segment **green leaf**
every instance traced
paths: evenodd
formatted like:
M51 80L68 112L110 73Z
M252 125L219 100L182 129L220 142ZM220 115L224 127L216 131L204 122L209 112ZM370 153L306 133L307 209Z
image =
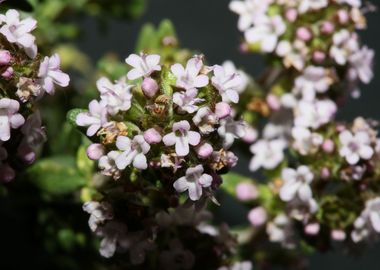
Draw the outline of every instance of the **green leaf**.
M158 28L158 30L157 34L158 40L162 40L164 38L169 36L172 37L177 37L174 25L173 24L170 20L166 19L161 22Z
M70 110L67 114L67 119L69 123L76 127L77 126L76 121L76 119L79 113L88 112L88 110L84 109L74 109Z
M155 27L151 24L145 24L140 32L137 42L137 45L135 50L137 54L138 53L152 49L157 49L159 44L158 43L158 39L156 34Z
M76 158L77 167L81 174L88 178L91 178L93 174L94 162L95 161L90 160L87 155L86 148L84 145L81 145L78 150L77 153L77 160Z
M28 170L29 177L31 182L40 189L44 191L53 195L61 195L70 193L78 190L86 184L86 180L80 173L76 166L76 163L74 158L70 156L57 156L52 158L43 159L39 161Z

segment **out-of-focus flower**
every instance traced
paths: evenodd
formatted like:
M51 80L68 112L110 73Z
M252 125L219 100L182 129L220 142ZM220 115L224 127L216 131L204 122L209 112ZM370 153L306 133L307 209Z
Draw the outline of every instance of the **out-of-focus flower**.
M341 156L345 158L350 165L354 165L358 163L360 159L368 160L372 157L374 153L373 149L370 145L371 142L368 133L364 132L365 131L360 131L354 134L347 130L345 130L339 134L339 140L342 145L339 152Z
M251 161L249 167L250 171L255 171L262 167L262 168L270 170L275 168L283 161L284 157L284 151L286 144L284 140L280 139L279 139L269 141L265 140L260 140L253 144L250 149L254 156Z
M295 170L291 168L286 168L282 170L282 178L284 182L283 186L282 186L279 194L281 199L284 201L290 201L297 197L305 202L309 201L312 197L312 191L310 185L314 177L313 173L310 170L307 166L300 166Z

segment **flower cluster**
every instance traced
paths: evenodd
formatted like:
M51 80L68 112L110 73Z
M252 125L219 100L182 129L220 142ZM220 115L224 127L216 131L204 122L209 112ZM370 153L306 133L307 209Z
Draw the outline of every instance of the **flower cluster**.
M0 181L9 182L15 177L15 170L21 169L20 164L32 164L36 156L35 150L46 138L39 112L35 107L35 102L41 98L46 91L49 94L54 94L55 85L66 87L69 83L69 76L60 70L60 59L58 55L43 58L38 54L35 42L35 38L31 33L37 26L37 21L30 17L21 19L18 11L11 9L4 14L0 14L0 87L2 92L0 102L0 113L1 117L0 134L0 165Z
M125 76L114 82L104 77L98 80L97 85L101 98L90 102L88 111L80 110L72 110L76 123L93 142L87 149L88 158L97 161L102 175L111 178L104 187L97 190L102 193L102 202L93 202L103 210L103 205L110 205L114 212L98 216L98 210L90 210L86 205L85 210L91 213L90 226L103 240L101 244L101 254L106 257L110 257L117 251L128 251L133 265L143 265L145 255L141 254L150 250L163 250L167 247L156 248L161 244L156 241L155 228L160 228L160 233L167 234L168 229L161 224L173 219L168 212L169 207L179 215L186 210L181 205L182 198L188 201L186 205L203 205L208 198L215 199L213 194L221 184L220 175L236 165L237 157L229 150L235 139L245 136L246 126L242 121L234 120L230 103L239 102L239 92L243 80L239 74L218 65L212 66L204 65L202 56L195 56L189 59L184 66L179 63L164 63L158 54L129 55L125 61L131 68ZM171 239L168 249L159 256L169 265L176 263L175 256L180 256L189 261L183 265L198 264L198 258L185 248L186 243L177 239ZM119 210L120 205L128 205L128 209ZM170 269L191 269L178 266ZM109 230L118 234L109 236ZM182 192L188 196L179 197ZM194 230L194 225L187 230ZM101 227L96 227L101 222Z

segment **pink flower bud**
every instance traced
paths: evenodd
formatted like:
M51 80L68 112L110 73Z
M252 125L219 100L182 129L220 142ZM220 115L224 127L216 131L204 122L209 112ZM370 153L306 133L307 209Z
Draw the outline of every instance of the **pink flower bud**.
M244 201L248 201L256 199L258 196L258 191L255 185L251 183L247 182L241 182L243 183L239 183L236 188L236 195L239 200Z
M262 207L256 207L249 212L248 217L248 218L250 222L254 227L258 227L264 224L267 220L267 214L266 210Z
M334 151L335 147L335 146L334 142L330 139L326 139L323 143L322 148L324 151L324 152L328 153L332 153Z
M301 27L297 29L297 38L303 41L308 41L312 38L312 34L308 28L304 27Z
M298 13L296 9L288 9L286 12L285 16L286 18L289 22L293 22L297 19L298 15Z
M231 108L230 105L224 102L220 102L216 104L215 108L215 112L216 116L220 119L226 118L226 117L230 116L231 112Z
M266 97L266 101L268 105L272 110L276 111L280 109L281 107L281 103L279 99L276 95L270 94Z
M344 241L346 239L346 235L345 231L336 229L337 230L332 230L331 233L331 238L336 241Z
M7 183L11 181L15 178L15 172L9 165L5 164L0 167L0 180L3 182Z
M32 164L35 160L36 159L36 155L32 148L27 146L20 146L18 150L18 155L24 162L28 164Z
M152 144L156 144L161 142L162 138L162 137L159 132L155 129L154 128L150 128L144 132L144 138L147 143Z
M335 28L334 24L333 23L329 21L324 21L326 22L323 22L320 28L320 31L324 34L330 34L334 32Z
M7 50L0 50L0 65L8 65L10 63L11 59L11 55L9 51Z
M100 144L99 144L93 143L95 144L91 144L87 149L87 156L92 160L98 160L103 156L105 151L104 152L104 147Z
M196 149L197 153L199 158L204 159L210 157L213 152L213 148L210 144L206 143L204 143Z
M312 236L317 235L319 233L320 229L320 224L318 223L309 223L311 224L307 224L304 228L305 235L306 234Z
M13 75L14 71L12 67L8 67L1 75L3 77L7 79L11 78Z
M349 13L345 10L341 9L343 10L339 10L337 14L338 19L341 24L345 24L349 22L350 17Z
M322 63L326 58L326 54L324 52L320 51L315 51L313 54L313 60L318 63Z
M145 78L141 85L143 93L148 97L150 98L156 95L156 94L159 89L159 87L156 81L153 79L149 77L148 77L146 78Z
M252 144L258 138L258 134L257 130L249 126L247 126L245 131L245 135L242 138L243 141L249 144Z
M320 174L321 174L321 178L325 180L329 179L331 175L330 171L327 167L323 167L325 168L322 168Z
M249 51L249 45L246 43L242 43L239 47L239 51L244 54L248 53Z

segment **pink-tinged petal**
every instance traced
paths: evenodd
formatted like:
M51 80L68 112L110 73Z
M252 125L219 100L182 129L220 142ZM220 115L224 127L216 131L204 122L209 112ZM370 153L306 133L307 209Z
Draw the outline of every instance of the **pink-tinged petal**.
M299 188L300 184L298 182L294 182L294 183L284 185L281 189L279 194L281 199L281 200L286 201L286 202L291 200L295 197L296 193Z
M65 73L64 73L61 71L49 71L49 75L54 81L54 83L62 87L66 87L68 86L70 81L70 77Z
M55 90L53 79L49 77L46 77L43 81L42 86L45 91L49 94L54 94Z
M38 49L36 44L34 44L29 47L25 48L25 52L29 58L30 57L32 59L34 59L37 55L37 53Z
M96 83L98 91L102 94L104 94L108 92L112 89L113 89L113 85L109 79L105 77L103 77L98 80L97 81Z
M188 189L189 197L192 201L196 201L200 199L202 195L202 187L198 185L195 183L188 183Z
M364 145L360 147L359 154L361 158L367 160L371 158L373 156L374 152L373 148L367 145Z
M14 9L11 9L7 11L5 15L6 16L5 21L8 24L16 24L20 21L19 20L20 15L18 11Z
M227 89L226 94L230 101L234 103L238 103L239 99L239 97L238 93L234 90L228 90Z
M25 118L20 114L15 114L11 116L9 120L10 123L12 128L15 129L19 128L21 126L25 123Z
M191 58L187 63L186 67L186 71L190 77L194 78L195 77L198 75L203 65L202 61L198 58Z
M208 86L209 80L208 76L204 75L200 75L196 77L194 83L194 87L201 88L201 87L205 87L207 84Z
M133 166L138 169L143 170L147 169L148 166L146 156L143 154L141 153L137 155L136 156L133 161Z
M286 168L282 170L282 174L281 175L283 180L287 182L290 181L294 182L294 179L296 179L297 174L295 170L290 168Z
M367 132L361 131L362 132L357 132L355 135L355 139L361 143L363 144L367 144L370 143L370 138Z
M10 138L10 127L9 120L7 116L0 116L0 140L3 141L8 141Z
M369 217L371 221L372 226L377 233L380 233L380 216L378 212L371 212Z
M210 187L213 181L213 180L212 176L211 176L207 174L204 174L200 177L199 182L200 183L202 187Z
M355 153L352 153L346 156L346 158L347 162L351 165L354 165L358 163L360 159L359 155Z
M186 191L188 188L188 183L186 179L186 177L182 177L178 179L174 182L173 186L177 192L181 193L182 192Z
M173 131L183 130L187 131L190 130L190 125L188 121L184 120L183 121L177 122L173 124Z
M7 39L9 42L14 43L17 41L13 34L10 31L8 26L4 25L4 26L0 28L0 33L4 35Z
M301 200L305 202L309 201L312 197L312 193L311 189L309 185L304 184L302 184L298 191L298 195Z
M185 156L189 154L189 145L188 138L183 136L176 138L175 149L178 156Z
M171 66L171 72L178 78L182 76L185 72L184 67L180 64L175 64Z
M176 142L176 137L174 132L173 132L171 133L170 133L166 135L163 137L163 141L166 146L171 146L175 144Z
M124 136L118 136L116 141L116 145L119 150L124 151L130 151L131 149L131 141L128 137Z
M199 133L198 132L190 131L188 133L188 141L190 145L195 146L199 144L201 137Z
M140 64L142 60L140 56L136 54L132 54L127 57L129 58L126 58L125 62L129 65L133 67L138 67Z
M52 55L49 59L49 65L50 69L55 70L61 69L60 68L60 58L58 54L56 53Z
M90 137L94 136L95 134L100 128L101 127L100 124L94 124L90 126L87 130L86 135Z
M29 18L24 19L20 25L17 30L18 33L27 33L33 31L37 26L37 21L32 18L29 17Z
M225 77L225 71L223 67L219 65L214 65L213 70L214 74L217 78L221 78Z
M21 45L25 48L31 48L35 41L35 37L33 35L29 34L24 34L24 35L17 39L17 43Z
M43 61L40 64L38 75L38 77L45 77L47 75L49 68L49 58L47 57L45 57Z
M340 140L342 144L348 144L353 138L353 137L350 131L346 130L342 132L339 135Z
M143 76L144 74L138 70L137 69L134 69L130 70L127 74L127 78L130 80L135 80Z
M116 167L120 170L124 170L126 167L132 163L133 157L130 152L124 152L120 154L115 160Z
M146 62L150 68L151 67L155 69L154 70L158 71L162 69L161 68L159 65L160 59L160 55L148 55L146 58Z

